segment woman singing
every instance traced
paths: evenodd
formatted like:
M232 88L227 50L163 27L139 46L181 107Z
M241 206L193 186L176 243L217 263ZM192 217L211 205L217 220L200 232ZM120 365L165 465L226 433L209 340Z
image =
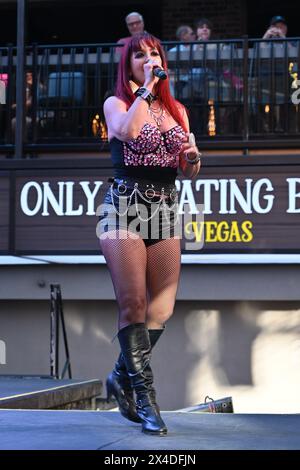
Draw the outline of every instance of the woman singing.
M107 380L108 399L113 395L117 400L121 414L132 421L141 423L143 433L165 436L167 428L160 414L153 383L153 373L150 365L151 351L163 332L165 324L173 312L179 277L181 259L177 201L175 182L178 166L186 177L196 176L200 168L200 155L193 139L189 137L189 124L185 108L170 95L169 79L163 80L154 75L153 70L158 67L167 70L167 64L164 52L158 40L147 32L134 37L122 48L115 94L105 101L104 108L114 170L114 179L106 194L97 229L101 248L111 275L119 310L119 328L118 335L121 352L113 370Z

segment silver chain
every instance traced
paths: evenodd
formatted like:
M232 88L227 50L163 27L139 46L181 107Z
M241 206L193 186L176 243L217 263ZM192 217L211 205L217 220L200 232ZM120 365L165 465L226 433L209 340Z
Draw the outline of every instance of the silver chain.
M166 116L165 110L162 108L161 107L158 111L154 111L150 106L148 109L148 113L152 118L155 122L159 128ZM157 115L160 111L161 112L160 116L157 117L155 114L156 113Z
M134 188L130 195L131 196L121 196L113 191L113 185L110 186L110 189L112 204L116 213L121 217L126 215L131 205L132 199L135 194L135 207L138 214L139 219L144 222L148 222L156 215L162 205L165 217L168 222L168 219L166 213L167 209L170 213L177 203L176 198L174 203L171 208L166 204L164 196L163 191L159 201L153 201L146 198L144 196L138 188L138 183L135 183ZM153 204L157 204L156 210L147 219L143 219L138 212L138 204L137 195L139 195L141 199L148 203ZM118 209L117 209L115 205L113 196L116 196L119 200L123 197L129 198L128 204L124 213L120 213ZM176 223L178 219L178 211L177 212Z

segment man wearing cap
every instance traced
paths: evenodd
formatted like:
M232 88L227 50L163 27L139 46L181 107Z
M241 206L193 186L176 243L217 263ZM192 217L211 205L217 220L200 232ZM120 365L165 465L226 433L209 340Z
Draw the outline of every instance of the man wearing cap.
M279 15L280 16L275 16L271 19L269 28L268 29L265 34L264 33L263 39L282 38L286 38L287 32L287 23L284 17Z

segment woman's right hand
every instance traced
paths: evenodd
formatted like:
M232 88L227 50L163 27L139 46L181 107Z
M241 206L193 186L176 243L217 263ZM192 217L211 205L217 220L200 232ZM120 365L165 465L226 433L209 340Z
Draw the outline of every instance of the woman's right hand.
M153 73L153 69L155 66L159 66L160 68L161 64L156 60L150 60L146 62L145 63L143 67L144 69L145 78L144 85L142 85L151 91L156 83L158 83L159 79L159 78L154 76Z

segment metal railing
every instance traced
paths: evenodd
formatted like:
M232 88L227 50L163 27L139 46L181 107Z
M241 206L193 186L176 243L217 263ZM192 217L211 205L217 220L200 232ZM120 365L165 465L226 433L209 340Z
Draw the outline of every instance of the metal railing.
M298 135L300 127L298 105L291 97L295 97L300 59L300 38L264 40L243 38L239 39L189 43L163 42L168 58L171 93L188 107L192 129L203 146L210 148L246 148L266 146L273 148L282 146L295 147L299 145ZM97 44L93 45L34 45L26 49L26 71L32 73L32 83L27 83L26 131L24 137L26 152L37 152L41 150L88 149L98 150L107 147L107 137L102 107L107 94L112 92L115 81L120 48L115 44ZM14 142L16 49L12 46L0 49L0 76L5 82L6 104L0 105L0 152L13 152Z

